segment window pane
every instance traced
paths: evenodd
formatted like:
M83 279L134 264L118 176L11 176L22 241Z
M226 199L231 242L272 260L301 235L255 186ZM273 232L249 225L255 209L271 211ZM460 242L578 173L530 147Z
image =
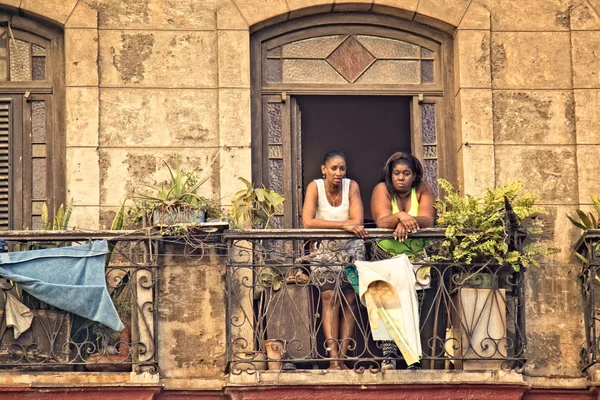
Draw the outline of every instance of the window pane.
M407 84L414 83L416 84L420 82L419 65L419 61L397 60L378 60L355 82L358 84Z
M421 50L421 57L424 58L433 58L434 56L434 52L428 49L422 47Z
M43 228L43 223L41 217L42 216L32 216L32 224L31 229L34 230L38 230Z
M0 26L0 81L4 81L8 80L8 61L7 40L7 35L6 28Z
M283 61L283 82L290 82L331 83L340 83L345 84L348 82L339 74L324 60L311 60L287 59Z
M429 160L425 159L423 164L424 170L424 178L426 182L428 182L434 193L434 198L438 199L438 186L437 181L438 177L437 170L437 160Z
M306 39L290 43L283 46L283 58L308 58L321 59L325 58L342 43L346 36L344 35L333 35L331 36L325 36Z
M274 160L270 159L269 162L269 188L283 194L283 160L276 159Z
M46 63L45 64L46 58L44 57L39 57L35 56L37 57L32 57L32 76L33 80L44 80L46 79L45 75Z
M46 49L43 47L36 44L32 44L32 55L35 56L45 56L46 54Z
M281 59L267 59L266 64L266 76L268 82L280 82L281 76Z
M281 145L272 145L270 146L269 147L269 155L268 157L272 159L277 158L283 158L283 149Z
M398 40L380 37L359 35L355 38L372 54L378 58L419 58L419 46Z
M283 216L279 215L275 216L274 215L271 228L278 229L282 229L284 226L284 220Z
M437 146L423 146L424 159L425 158L429 158L433 159L437 158Z
M32 110L31 114L32 114L31 120L32 126L32 143L46 143L46 118L45 101L32 101L31 104Z
M268 144L280 144L282 141L282 134L281 111L281 104L268 103Z
M35 157L39 158L46 157L46 145L44 144L36 144L32 145L32 156Z
M272 49L267 52L267 57L278 57L278 59L281 55L281 47L277 47Z
M10 77L11 81L30 81L32 77L31 57L30 50L30 43L19 40L13 40L9 40L10 56Z
M33 199L45 199L46 197L47 169L46 171L46 159L42 158L33 158L32 161L32 195Z
M362 44L352 37L350 37L332 53L331 53L327 59L328 63L341 75L349 82L353 82L374 62L375 58Z
M32 201L32 214L37 215L41 215L42 211L42 206L43 208L44 201Z
M422 120L422 124L423 144L436 144L435 119L434 104L421 104Z
M424 60L422 61L421 62L421 77L422 83L433 83L434 81L434 74L433 61L431 60Z

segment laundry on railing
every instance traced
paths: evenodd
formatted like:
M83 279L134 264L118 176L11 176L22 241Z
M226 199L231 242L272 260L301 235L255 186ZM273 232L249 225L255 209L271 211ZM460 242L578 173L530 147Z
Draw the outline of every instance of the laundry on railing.
M16 297L8 291L5 291L5 323L7 328L12 326L14 337L16 340L21 334L29 329L32 323L34 316L33 312Z
M106 286L105 275L105 256L108 252L108 244L104 239L89 244L0 254L0 276L15 282L24 290L34 297L53 306L91 320L99 322L116 331L121 331L124 327L116 310Z
M419 333L419 318L418 303L416 293L416 280L412 265L405 254L390 259L370 262L360 261L355 262L359 277L359 293L361 301L366 305L374 340L392 340L396 343L408 365L414 364L419 361L422 353L421 343Z

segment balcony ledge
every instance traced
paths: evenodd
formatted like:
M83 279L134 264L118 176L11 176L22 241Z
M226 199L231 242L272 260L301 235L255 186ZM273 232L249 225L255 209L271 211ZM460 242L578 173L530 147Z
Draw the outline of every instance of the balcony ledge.
M266 386L339 385L454 385L466 384L519 385L528 386L522 375L514 371L466 371L422 370L416 371L396 370L373 373L367 371L360 373L351 370L343 371L317 370L298 370L285 372L273 371L257 371L251 374L243 372L238 375L232 374L228 375L228 387L242 386Z
M0 386L50 387L94 387L115 386L122 387L133 386L137 387L144 386L155 386L159 385L159 374L127 372L116 373L112 372L68 372L64 371L48 372L3 371L0 375Z

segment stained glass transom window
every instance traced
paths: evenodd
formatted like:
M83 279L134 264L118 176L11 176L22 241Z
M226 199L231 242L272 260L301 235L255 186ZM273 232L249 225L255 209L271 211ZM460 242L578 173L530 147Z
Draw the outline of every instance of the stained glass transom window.
M0 26L0 81L41 81L46 80L47 50L43 45L16 38L14 33L5 26Z
M411 43L396 39L375 36L357 35L329 35L300 40L275 47L267 51L266 58L265 79L267 83L317 83L340 84L420 84L436 82L435 70L436 54L433 50Z

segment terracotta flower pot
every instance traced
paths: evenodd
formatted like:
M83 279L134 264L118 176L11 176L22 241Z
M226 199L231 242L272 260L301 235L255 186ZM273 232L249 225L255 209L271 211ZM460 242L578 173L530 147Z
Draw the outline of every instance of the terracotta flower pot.
M264 348L267 355L267 360L278 360L282 359L285 352L285 346L286 344L284 340L270 339L264 341ZM280 370L282 366L282 362L276 361L268 361L268 370Z
M129 324L125 324L125 328L121 332L119 340L119 354L108 354L104 351L101 353L91 354L85 358L86 363L85 366L88 371L113 372L124 372L131 371L131 364L127 361L130 361L131 332Z

